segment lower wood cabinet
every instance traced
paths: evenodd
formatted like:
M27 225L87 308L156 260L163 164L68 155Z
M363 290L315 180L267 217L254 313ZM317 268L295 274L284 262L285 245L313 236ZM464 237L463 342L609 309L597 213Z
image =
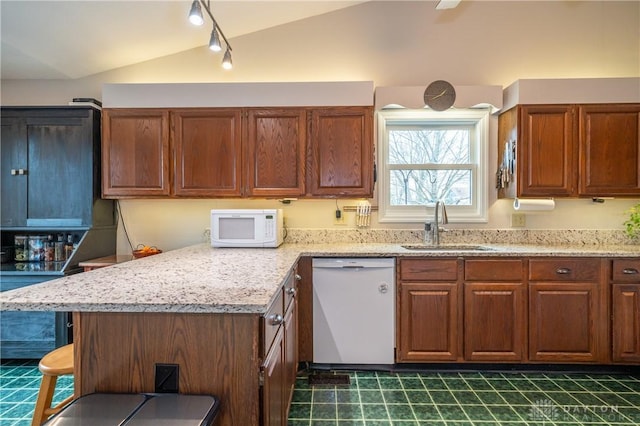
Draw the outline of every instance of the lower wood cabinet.
M520 259L481 259L465 261L464 304L464 359L471 361L521 362L526 359L526 291L523 282L523 268L524 262Z
M276 327L276 332L273 342L267 352L262 369L262 406L263 426L286 426L288 414L293 393L297 371L298 362L297 347L297 301L295 296L297 289L297 273L291 273L288 277L283 288L284 301L276 299L275 305L265 317L265 322L271 323L266 327Z
M402 283L400 295L400 330L398 340L397 360L401 362L430 361L457 361L460 356L459 326L460 322L458 307L459 303L458 284L454 283Z
M397 336L397 353L396 357L398 362L445 361L457 361L462 359L461 352L462 345L461 336L461 327L462 319L460 307L461 303L458 280L461 263L456 259L401 259L398 264L399 286L398 316L399 326Z
M398 258L397 362L497 362L520 363L611 363L640 363L640 261L635 259L608 260L600 258L511 258L487 257L462 259L424 258ZM613 318L613 326L609 322L610 312ZM607 280L609 270L612 276Z
M616 363L640 363L640 260L632 259L616 259L611 261L612 334L612 361Z
M606 287L601 282L601 259L566 259L531 259L529 270L529 360L539 362L604 362L607 358L607 346Z

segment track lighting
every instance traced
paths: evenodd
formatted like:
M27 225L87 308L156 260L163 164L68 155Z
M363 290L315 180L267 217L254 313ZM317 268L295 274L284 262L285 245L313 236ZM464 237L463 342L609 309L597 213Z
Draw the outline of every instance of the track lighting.
M231 69L232 67L232 61L231 56L230 49L228 46L227 49L224 55L222 65L224 69Z
M218 33L216 27L214 26L212 30L209 45L210 50L215 51L213 52L218 52L222 50Z
M222 65L224 69L231 69L232 65L231 52L232 48L227 39L214 18L210 6L210 0L193 0L189 14L189 21L193 24L198 26L203 24L204 20L202 12L203 7L212 21L213 25L209 43L209 47L212 51L217 52L222 50L220 39L220 35L226 45L226 50L223 59Z
M191 9L189 15L189 21L194 25L200 26L204 24L204 19L202 13L200 4L198 0L194 0L192 4Z

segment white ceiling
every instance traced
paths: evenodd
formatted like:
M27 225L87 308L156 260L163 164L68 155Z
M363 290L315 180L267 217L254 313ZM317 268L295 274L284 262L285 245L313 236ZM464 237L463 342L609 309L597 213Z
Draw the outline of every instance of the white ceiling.
M186 20L192 0L113 0L107 1L85 0L81 1L57 0L40 1L28 0L0 0L1 79L75 79L199 47L208 44L212 24L206 15L203 27L194 27ZM332 1L295 0L281 1L253 1L245 0L223 1L211 0L210 4L214 16L230 42L235 37L365 2L352 0Z

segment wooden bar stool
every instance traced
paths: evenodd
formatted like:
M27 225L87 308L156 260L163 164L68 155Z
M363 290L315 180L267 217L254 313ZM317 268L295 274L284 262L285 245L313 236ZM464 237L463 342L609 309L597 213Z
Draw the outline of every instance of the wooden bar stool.
M45 355L39 363L39 369L43 376L36 403L32 422L32 426L39 426L47 420L52 415L57 413L74 399L73 394L58 404L54 407L51 406L57 380L58 376L74 374L74 357L73 344L68 344L52 351Z

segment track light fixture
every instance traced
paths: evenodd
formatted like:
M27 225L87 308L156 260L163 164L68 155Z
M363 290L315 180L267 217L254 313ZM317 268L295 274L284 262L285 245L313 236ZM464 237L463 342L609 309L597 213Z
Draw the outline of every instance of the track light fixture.
M202 12L203 7L212 21L213 25L209 43L209 48L213 51L217 52L222 50L220 39L220 35L226 45L226 50L223 59L222 65L224 69L231 69L232 65L231 52L232 48L224 34L214 18L210 8L210 0L193 0L189 14L189 21L193 24L199 26L204 24L204 18Z

